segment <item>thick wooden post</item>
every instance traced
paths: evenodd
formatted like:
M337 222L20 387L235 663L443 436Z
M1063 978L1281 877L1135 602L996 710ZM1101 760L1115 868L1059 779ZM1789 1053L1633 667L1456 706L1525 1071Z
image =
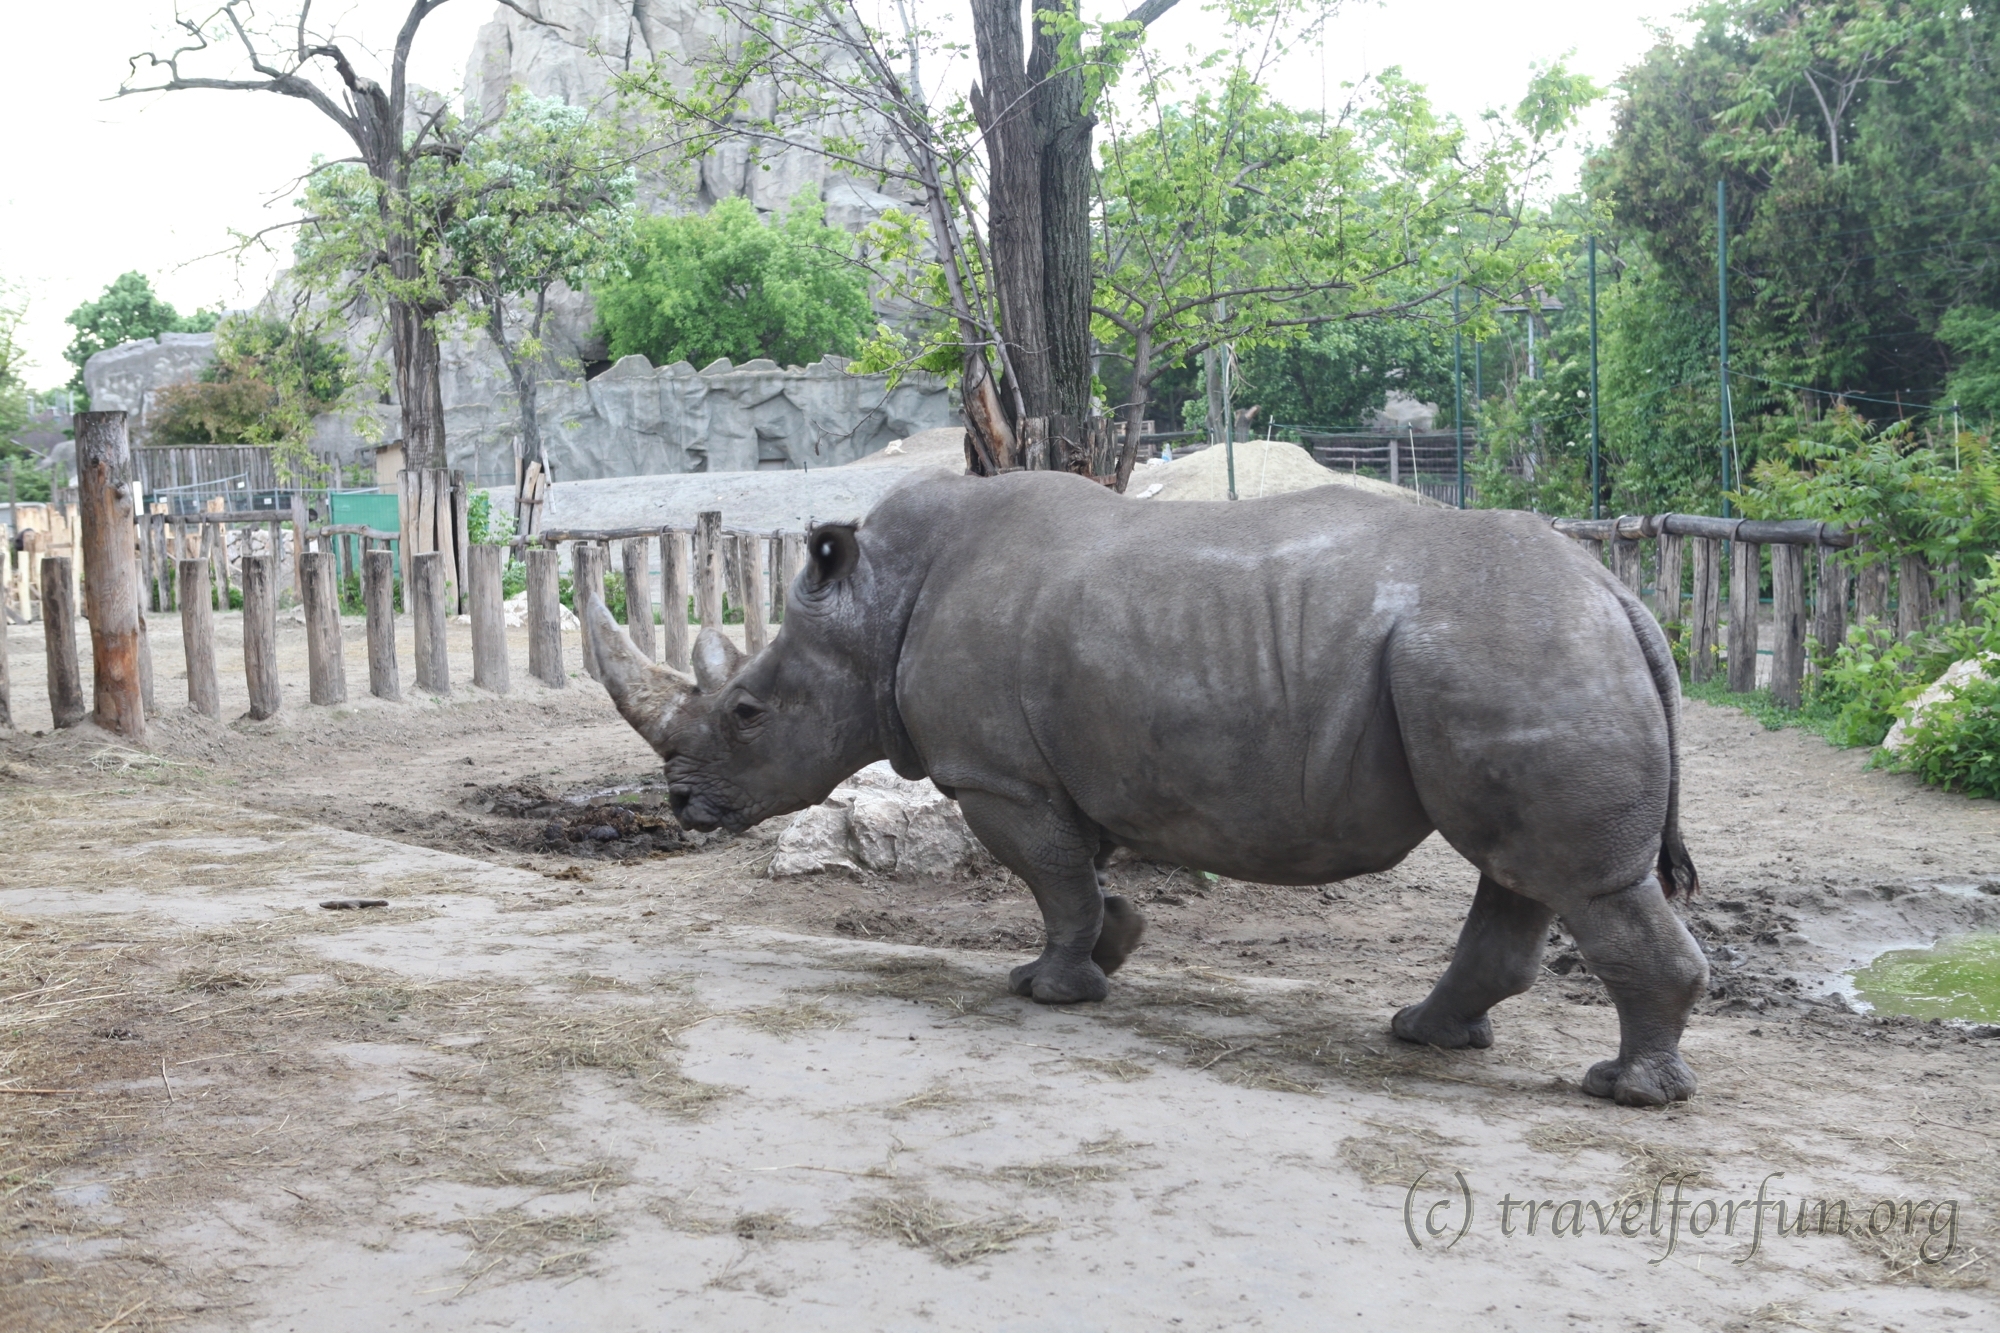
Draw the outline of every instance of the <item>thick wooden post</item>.
M1963 617L1963 582L1960 562L1954 559L1945 566L1938 579L1939 591L1937 602L1939 623L1947 625L1958 623Z
M1906 639L1927 629L1935 618L1935 598L1931 575L1922 554L1905 554L1899 558L1897 565L1898 601L1896 620L1896 632L1899 639Z
M689 599L688 579L689 565L687 534L670 529L661 535L659 541L662 595L662 644L660 662L685 672L690 666Z
M6 548L6 543L0 541L0 731L10 730L13 725L11 712L8 631L11 622L8 613L9 595L8 582L11 575L9 564L11 553Z
M1580 544L1595 563L1601 565L1605 564L1605 544L1602 540L1592 539L1581 539ZM1396 446L1392 443L1391 450L1391 458L1394 459Z
M474 665L473 683L477 687L501 694L509 693L510 685L502 580L505 548L493 545L471 546L467 553L468 596Z
M1686 539L1692 551L1692 579L1691 618L1688 661L1691 682L1705 683L1717 674L1720 618L1720 543L1718 539L1696 537Z
M1886 629L1891 628L1889 620L1889 590L1892 571L1888 560L1877 558L1862 567L1857 580L1855 612L1857 621L1873 620L1878 628ZM1856 550L1866 550L1865 546Z
M550 687L563 689L567 682L562 660L561 609L559 598L559 551L546 548L531 548L526 551L528 625L530 633L529 656L530 674Z
M1850 569L1835 547L1822 546L1817 548L1818 560L1817 579L1814 602L1814 636L1824 656L1830 659L1844 640L1847 627L1847 605L1850 581Z
M307 638L310 702L316 705L331 706L346 702L346 687L340 628L337 577L337 556L329 549L304 555L303 600Z
M458 614L469 614L470 602L469 582L470 554L469 529L469 490L462 470L454 470L449 473L449 485L452 546L455 556L453 583L456 590Z
M418 688L440 695L451 693L446 642L446 611L445 556L438 552L428 552L414 557L412 616L415 633L416 683Z
M601 679L586 618L587 601L604 599L605 562L602 551L595 542L579 541L572 544L573 609L581 625L581 663L585 673L593 679Z
M142 594L133 535L135 519L133 497L127 472L131 464L125 411L83 412L74 417L81 553L89 575L86 590L86 611L90 624L93 665L93 720L101 727L132 740L143 741L146 733L141 664L140 601Z
M1654 610L1662 625L1675 623L1681 620L1681 588L1683 569L1684 537L1674 534L1663 533L1657 538Z
M41 563L43 615L50 704L55 728L70 728L82 721L87 712L81 688L75 638L75 606L70 557L46 556Z
M249 695L249 717L253 720L266 720L280 711L282 693L278 670L276 638L276 615L279 563L276 557L247 557L243 569L243 633L245 672Z
M363 556L363 594L367 623L368 654L371 695L391 701L400 699L399 679L395 635L394 592L397 554L387 549L366 551Z
M1783 707L1799 707L1804 673L1807 620L1804 591L1804 548L1798 545L1774 544L1771 548L1773 585L1774 623L1773 661L1770 687L1774 701Z
M419 484L421 472L406 469L398 471L399 520L400 539L399 544L400 565L405 595L405 611L409 609L411 585L413 577L411 561L419 549L416 542L419 519Z
M303 495L295 489L291 500L292 527L293 581L296 596L303 600L303 556L307 549L307 514ZM273 574L274 580L282 574L282 570L274 563ZM276 590L274 581L273 592L273 604L275 610Z
M769 631L765 592L767 577L764 538L759 534L743 533L738 538L738 599L743 609L746 647L751 656L760 653L768 645Z
M1748 693L1756 688L1759 607L1761 583L1761 547L1738 540L1731 543L1731 570L1727 646L1727 686L1731 693Z
M723 623L723 535L721 526L722 516L718 510L699 513L694 536L694 563L696 606L698 622L704 627L721 627Z
M220 719L218 670L216 665L213 606L205 593L206 563L198 558L183 558L177 561L178 597L188 681L188 703L198 712L213 719Z
M643 537L623 541L621 553L627 612L626 621L629 635L635 647L647 658L657 660L651 590L649 541Z
M1643 588L1643 572L1640 540L1617 537L1610 542L1611 567L1613 574L1637 597Z

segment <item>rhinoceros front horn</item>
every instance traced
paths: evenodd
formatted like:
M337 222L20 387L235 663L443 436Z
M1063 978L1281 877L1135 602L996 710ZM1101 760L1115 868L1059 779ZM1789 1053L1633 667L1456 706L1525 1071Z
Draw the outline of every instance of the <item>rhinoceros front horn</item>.
M620 713L664 758L663 743L673 714L687 698L697 692L696 682L683 673L656 664L639 653L624 630L617 625L601 598L589 597L583 609L585 633L589 633L602 681Z
M695 680L702 693L714 693L723 687L736 673L747 657L716 626L703 627L697 638L692 655Z

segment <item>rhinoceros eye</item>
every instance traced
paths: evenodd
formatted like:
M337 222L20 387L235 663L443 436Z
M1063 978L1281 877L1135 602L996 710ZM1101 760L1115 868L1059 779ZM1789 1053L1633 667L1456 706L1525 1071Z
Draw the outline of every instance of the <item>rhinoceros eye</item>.
M732 710L735 717L741 722L747 723L755 721L762 716L764 710L755 704L746 701L737 703Z

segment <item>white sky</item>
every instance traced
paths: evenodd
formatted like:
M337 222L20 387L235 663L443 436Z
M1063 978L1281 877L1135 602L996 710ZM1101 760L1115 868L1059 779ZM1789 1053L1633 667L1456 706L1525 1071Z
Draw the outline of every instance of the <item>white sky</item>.
M129 54L158 47L175 14L174 0L91 0L83 5L13 5L0 62L0 123L10 127L0 166L0 280L16 283L28 297L28 381L38 387L63 383L70 370L60 355L72 332L62 317L126 270L138 269L179 309L246 305L262 294L278 258L239 265L233 256L202 258L231 247L230 230L252 231L288 217L295 179L315 153L342 156L350 147L332 124L303 102L264 94L196 91L104 102L124 78ZM1313 107L1342 83L1391 64L1428 86L1438 106L1467 118L1518 101L1532 64L1576 50L1571 65L1608 85L1652 43L1651 26L1682 7L1674 0L1536 0L1508 5L1485 0L1396 0L1392 6L1352 4L1330 24L1323 53L1293 60L1275 90L1282 100ZM489 0L452 0L425 22L413 54L413 81L435 88L457 88L477 28L495 12ZM315 18L386 51L407 8L406 0L350 0L315 6ZM1172 54L1214 29L1198 0L1186 0L1155 26L1153 40ZM916 0L925 14L955 12L954 0ZM1601 138L1609 113L1602 105L1587 128ZM266 12L292 13L292 0L267 0Z

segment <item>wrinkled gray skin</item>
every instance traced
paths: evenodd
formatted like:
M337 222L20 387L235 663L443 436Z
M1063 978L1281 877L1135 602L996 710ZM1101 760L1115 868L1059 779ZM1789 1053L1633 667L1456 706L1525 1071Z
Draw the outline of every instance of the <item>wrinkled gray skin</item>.
M1550 921L1559 916L1618 1007L1621 1050L1586 1073L1585 1091L1636 1106L1687 1098L1696 1084L1677 1047L1707 965L1665 898L1695 882L1677 827L1678 686L1664 636L1640 603L1572 543L1529 514L1420 509L1339 486L1238 503L1141 503L1067 474L1023 473L988 479L925 475L887 495L861 525L815 528L776 641L749 661L712 630L698 641L695 682L643 660L599 603L586 609L598 656L619 709L664 758L673 808L688 827L738 829L812 805L860 767L885 757L908 779L927 775L958 801L974 834L1033 889L1048 928L1042 956L1012 973L1014 990L1050 1004L1101 999L1142 927L1136 911L1101 892L1100 867L1112 848L1248 881L1309 886L1391 868L1435 829L1481 872L1452 963L1427 998L1394 1016L1397 1037L1449 1049L1491 1044L1490 1007L1533 984Z

